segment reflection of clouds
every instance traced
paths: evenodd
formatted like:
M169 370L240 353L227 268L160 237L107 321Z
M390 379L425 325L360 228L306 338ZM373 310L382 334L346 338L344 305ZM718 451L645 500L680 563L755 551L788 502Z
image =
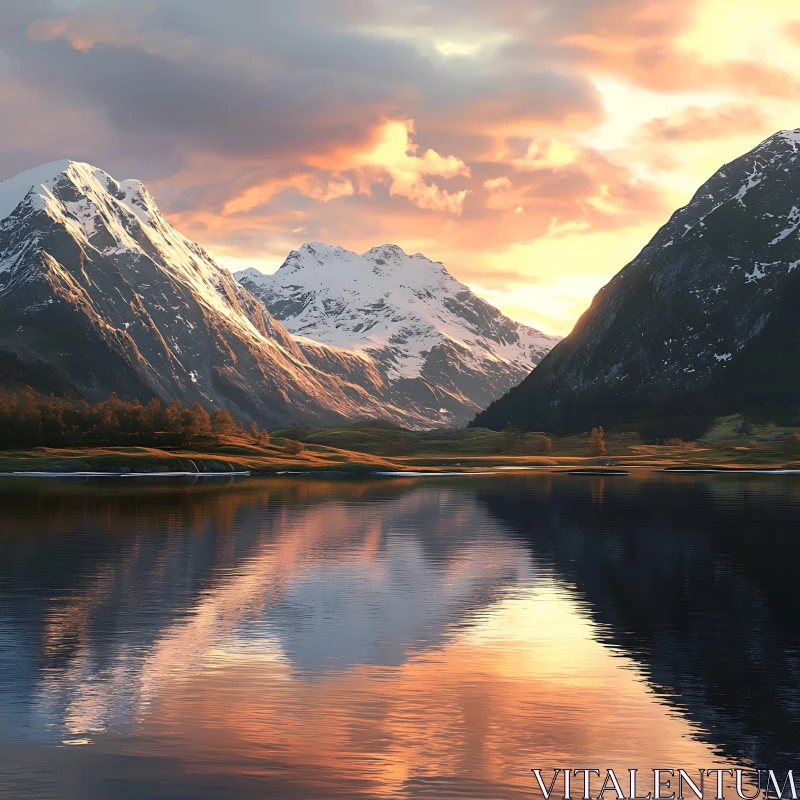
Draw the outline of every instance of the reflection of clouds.
M38 728L55 726L66 735L90 734L139 724L152 703L199 673L242 653L289 668L315 671L361 665L397 666L420 649L438 646L444 641L448 627L465 619L474 610L498 600L504 589L529 577L528 555L518 546L509 543L471 498L450 492L421 490L378 502L351 504L334 500L302 506L280 506L263 514L247 512L235 522L233 536L261 532L236 561L221 556L236 544L206 554L212 578L202 590L181 576L186 569L199 569L192 559L203 543L176 533L143 558L150 545L139 538L116 558L111 558L66 601L52 606L44 619L41 644L48 663L35 690L34 715ZM213 570L220 557L225 568Z
M350 797L517 798L531 792L530 766L577 763L615 767L621 775L629 766L647 769L654 763L711 766L717 761L707 746L693 739L685 719L666 713L629 660L611 652L593 638L593 626L571 594L547 578L538 578L536 588L516 590L479 614L475 624L446 639L440 648L414 653L395 668L356 667L325 672L319 680L305 681L279 662L262 662L256 669L248 653L232 654L224 669L199 674L191 692L166 694L148 718L143 732L166 745L170 753L192 762L199 774L218 776L230 771L229 763L253 765L265 787L288 773L302 786L320 783L302 797L325 797L329 787L351 786Z
M527 556L512 546L500 544L490 558L485 545L467 545L450 561L437 567L427 560L418 540L410 536L387 540L384 552L367 562L351 563L339 560L319 563L288 585L280 603L270 610L265 619L268 629L275 632L295 666L313 671L327 666L345 667L355 664L398 665L404 662L411 650L437 645L441 642L449 625L461 619L470 608L490 602L503 587L515 584L527 575Z

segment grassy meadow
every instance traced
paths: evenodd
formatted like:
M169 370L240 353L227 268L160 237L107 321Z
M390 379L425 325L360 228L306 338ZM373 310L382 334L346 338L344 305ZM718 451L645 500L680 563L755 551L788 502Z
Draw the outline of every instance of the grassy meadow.
M794 429L775 425L752 425L741 434L742 417L735 416L718 419L701 440L689 443L674 441L661 445L643 444L636 433L606 433L603 453L590 443L590 433L558 438L535 433L497 432L479 428L420 432L398 429L379 423L362 423L321 430L295 428L270 431L269 443L256 444L247 434L196 437L190 445L167 447L41 447L0 452L0 473L151 472L227 473L326 472L480 471L504 467L565 469L638 467L643 468L800 468L800 453L791 452L787 437Z

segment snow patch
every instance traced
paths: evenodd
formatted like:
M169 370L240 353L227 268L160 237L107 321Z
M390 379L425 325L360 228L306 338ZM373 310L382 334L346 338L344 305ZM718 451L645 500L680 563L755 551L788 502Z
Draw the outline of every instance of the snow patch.
M758 185L763 181L764 177L763 173L760 172L758 166L756 166L748 177L747 183L743 184L735 196L734 199L739 201L742 206L745 206L743 199L750 190Z
M758 280L760 280L766 277L766 273L759 268L764 265L755 264L754 269L752 273L745 273L746 281L748 283L752 283Z
M788 227L787 227L776 236L770 243L770 245L775 245L786 238L797 230L798 226L800 226L800 208L793 206L787 218Z

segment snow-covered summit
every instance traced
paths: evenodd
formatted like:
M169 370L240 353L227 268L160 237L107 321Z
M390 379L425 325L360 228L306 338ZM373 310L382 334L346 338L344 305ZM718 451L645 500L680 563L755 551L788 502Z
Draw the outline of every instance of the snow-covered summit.
M407 378L419 373L419 357L442 339L448 339L469 349L517 364L529 371L559 339L512 321L472 293L469 287L455 279L440 262L432 261L421 254L408 255L399 246L390 244L373 248L362 255L340 248L313 241L292 252L282 266L272 276L250 269L236 274L237 280L246 285L267 305L290 332L346 349L373 349L402 344L395 369Z
M140 181L131 179L118 181L103 170L82 162L63 160L39 166L0 183L0 230L12 228L23 215L42 213L54 223L63 225L81 246L89 246L110 257L147 255L159 258L164 269L180 282L188 282L209 307L230 317L233 311L229 290L225 288L228 273L213 262L203 249L180 234L163 217L154 199ZM0 253L0 273L8 270L18 252Z
M414 380L451 386L462 405L477 407L491 400L500 384L510 387L527 375L559 340L509 319L453 277L443 265L420 254L409 255L394 243L376 247L360 255L343 248L312 241L292 252L275 274L265 275L252 268L235 274L238 281L259 298L290 333L345 350L357 351L371 358L390 381Z
M46 209L48 202L55 201L54 192L56 186L72 183L79 194L110 193L132 213L145 222L152 222L148 217L152 214L159 215L156 205L139 180L127 180L119 183L104 171L86 163L67 160L58 160L27 170L7 180L0 181L0 221L6 219L25 201L30 201L39 209Z

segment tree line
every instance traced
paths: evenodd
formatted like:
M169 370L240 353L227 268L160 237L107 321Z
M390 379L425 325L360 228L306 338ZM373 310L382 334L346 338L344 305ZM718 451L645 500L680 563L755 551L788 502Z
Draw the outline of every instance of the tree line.
M189 445L199 437L218 437L233 435L249 435L253 442L263 446L269 443L269 434L253 423L247 432L227 410L218 409L210 413L197 402L185 408L178 399L166 405L155 399L143 406L138 400L125 400L113 395L104 401L93 405L82 399L39 395L29 386L18 392L0 389L0 447L71 446L75 445L108 446L138 445L142 446Z

